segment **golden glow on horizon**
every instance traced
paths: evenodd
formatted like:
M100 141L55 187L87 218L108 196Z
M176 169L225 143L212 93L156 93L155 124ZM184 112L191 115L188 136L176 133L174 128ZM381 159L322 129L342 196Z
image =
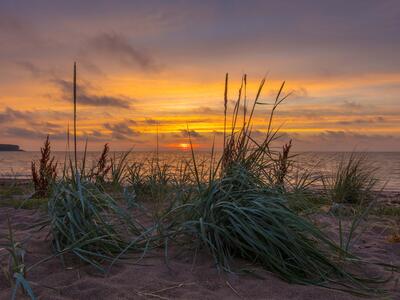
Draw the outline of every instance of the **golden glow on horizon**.
M122 143L124 138L130 145L141 140L146 147L154 142L156 133L164 135L161 146L173 149L188 150L185 133L187 126L198 134L194 139L203 139L193 146L198 148L207 147L212 143L212 137L223 131L223 80L197 80L194 74L185 78L170 80L164 75L159 78L150 78L128 75L99 79L93 85L89 84L86 91L89 95L119 97L130 102L131 108L107 106L92 107L79 103L79 89L78 93L78 134L94 139L98 136L102 136L103 140L112 138L113 143ZM294 90L294 94L277 113L273 126L283 125L282 132L293 134L318 134L330 131L355 131L365 134L400 134L399 118L391 106L379 105L379 111L362 103L364 113L357 107L350 110L344 103L341 107L334 99L341 93L347 93L367 87L372 84L391 84L400 81L400 74L382 74L378 76L368 75L360 77L329 80L317 79L294 80L287 83L285 93ZM25 86L20 90L17 85L10 85L5 89L0 89L4 93L0 98L1 106L37 115L34 121L39 124L49 123L45 130L51 134L65 133L67 124L71 123L72 105L67 99L62 100L60 92L50 82L37 85L24 81ZM270 106L260 106L254 118L254 131L264 131L267 123L267 116ZM272 102L281 81L268 79L261 97L263 102ZM255 78L247 86L248 103L251 105L260 80ZM240 81L235 77L229 84L229 99L236 101ZM298 102L296 91L306 89L305 97L309 97L311 102ZM21 117L13 122L20 127L25 126L25 118ZM64 114L60 116L45 115L50 112ZM86 75L85 82L90 82L90 76ZM230 110L234 107L230 101L229 106ZM317 95L324 95L321 101ZM113 132L121 130L122 134ZM330 103L325 99L333 99Z
M187 143L180 143L179 146L180 149L184 150L188 150L190 147L191 146Z

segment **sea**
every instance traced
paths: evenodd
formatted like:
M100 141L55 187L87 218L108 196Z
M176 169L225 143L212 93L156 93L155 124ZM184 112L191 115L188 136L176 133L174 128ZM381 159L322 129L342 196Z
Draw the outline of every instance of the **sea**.
M370 164L376 168L376 177L380 180L379 188L384 186L387 191L400 191L400 152L368 152L363 154ZM315 174L331 175L341 160L351 154L344 152L304 152L302 153L297 153L294 159L297 166L301 169L305 169ZM40 159L40 152L32 151L21 152L0 152L0 178L18 178L23 179L30 178L31 174L31 162ZM191 159L191 151L169 151L167 152L159 152L158 157L161 162L174 166L180 161ZM126 160L129 162L144 162L155 157L156 152L131 152ZM100 152L87 152L86 156L87 166L93 166L100 156ZM211 153L200 151L194 154L198 161L206 161L210 159ZM52 154L59 163L61 169L66 156L66 152L53 152ZM117 158L124 153L119 152L113 152L109 155ZM82 160L84 153L78 152L78 161Z

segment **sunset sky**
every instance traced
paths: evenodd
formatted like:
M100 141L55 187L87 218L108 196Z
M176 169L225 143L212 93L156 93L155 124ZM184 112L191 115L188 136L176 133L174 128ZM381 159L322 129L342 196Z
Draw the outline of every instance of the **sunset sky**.
M333 151L343 150L400 151L400 1L355 0L349 1L215 1L34 1L0 0L0 143L15 143L27 150L38 150L48 132L55 150L65 149L67 125L72 125L72 67L75 60L78 67L78 132L81 143L88 136L90 150L99 150L106 141L115 150L133 149L142 150L154 149L158 127L160 147L168 151L185 148L188 125L197 149L209 149L214 137L220 142L223 126L223 99L225 72L230 76L229 99L235 101L242 74L248 73L248 100L252 99L262 78L267 75L267 82L261 98L263 102L271 102L282 81L286 80L285 93L293 93L279 110L274 124L282 127L283 139L293 138L295 149ZM259 106L255 121L255 134L261 135L264 129L269 106Z

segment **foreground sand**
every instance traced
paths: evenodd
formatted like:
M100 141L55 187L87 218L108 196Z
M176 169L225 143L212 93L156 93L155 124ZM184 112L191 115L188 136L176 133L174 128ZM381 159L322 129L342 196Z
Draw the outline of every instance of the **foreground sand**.
M184 299L334 299L358 299L355 296L318 287L294 285L286 283L266 272L260 272L265 279L260 279L250 275L243 275L219 274L213 264L213 260L205 254L200 254L193 265L193 255L182 255L176 258L172 252L169 267L165 264L162 253L156 253L154 257L143 260L140 265L121 264L113 269L109 277L105 278L90 267L86 266L66 270L58 259L54 259L35 268L28 276L29 280L54 289L37 286L33 287L38 299ZM18 238L32 236L26 246L27 252L26 259L28 266L51 254L50 243L46 238L45 232L36 232L27 228L40 218L40 212L33 210L28 210L9 208L0 208L0 237L6 232L6 216L10 215ZM400 243L390 243L386 241L390 228L390 221L381 221L375 223L364 235L355 248L363 257L389 262L400 262ZM10 289L6 284L2 274L0 280L0 299L10 299ZM395 280L385 286L391 291L393 299L400 299L400 287L395 285ZM329 225L333 220L326 217L318 217L318 223ZM334 226L331 224L328 231L334 232Z

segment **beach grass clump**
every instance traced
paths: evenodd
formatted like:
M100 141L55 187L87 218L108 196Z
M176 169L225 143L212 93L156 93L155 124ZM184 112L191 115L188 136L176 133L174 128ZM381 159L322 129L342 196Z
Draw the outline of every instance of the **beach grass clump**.
M172 165L168 163L160 161L157 156L149 161L147 167L146 165L147 172L145 172L143 190L144 194L150 197L151 201L155 201L161 205L176 188L180 188L182 186L177 186L175 179L180 176L179 171L174 169Z
M349 157L342 157L333 176L324 179L327 192L333 202L349 204L360 204L365 202L371 200L372 193L377 186L379 182L376 175L377 169L367 159L366 155L364 154L352 152Z
M159 157L155 157L144 162L134 162L129 164L127 168L127 182L129 187L133 188L138 195L145 199L149 198L153 201L163 197L168 193L180 188L184 188L184 185L188 184L188 177L189 171L183 166L187 164L183 161L179 162L176 166L172 164L160 161Z
M145 164L142 162L133 162L128 165L127 170L127 181L128 185L135 189L135 190L140 191L144 189L146 184L145 177Z
M133 162L127 167L128 173L127 180L128 184L124 191L130 191L134 193L136 204L138 204L138 201L145 203L147 208L152 216L154 222L159 224L162 227L160 220L166 209L174 202L175 196L181 190L186 188L180 180L184 180L185 175L171 164L160 161L157 156L143 162ZM133 198L128 195L124 198L126 199Z
M219 267L228 271L235 271L234 258L240 257L259 265L272 272L290 283L311 284L363 293L373 293L377 291L364 285L364 280L346 270L339 258L348 257L348 253L331 240L310 221L299 215L288 207L288 193L282 191L283 176L287 171L290 143L285 146L281 155L272 150L272 146L278 137L278 130L272 129L273 117L277 107L288 95L281 97L283 83L272 105L272 109L264 138L258 141L252 136L252 119L256 105L261 104L259 97L265 81L261 81L255 100L249 115L245 104L242 124L237 127L242 90L246 90L246 77L244 77L233 113L231 130L225 129L223 151L222 156L211 170L207 183L200 180L193 147L192 148L192 169L197 180L197 187L182 195L175 206L163 217L170 221L169 228L170 236L178 238L185 236L199 247L207 249L211 253ZM277 161L282 162L277 170ZM227 100L225 97L225 112ZM192 146L190 134L189 140Z
M148 181L150 186L157 186L162 187L170 185L172 180L173 173L172 166L167 163L163 163L157 158L150 160L149 172L147 178L148 176Z
M238 167L231 175L211 182L206 188L202 189L191 199L177 208L173 218L179 228L211 253L219 266L228 271L233 271L233 257L243 258L255 263L276 274L283 279L292 283L325 285L333 282L339 278L346 280L353 281L352 277L344 271L338 262L334 258L341 250L310 222L295 213L287 207L284 197L278 191L269 189L243 168Z
M32 179L34 186L35 192L33 196L39 198L47 197L51 190L52 185L57 177L57 162L55 162L55 157L51 157L51 148L49 139L48 135L41 150L41 157L39 161L39 166L37 166L37 162L32 161L31 165L32 173Z
M65 264L65 254L73 254L80 262L88 263L99 270L105 273L104 263L108 262L112 265L118 260L125 257L128 252L136 250L145 251L148 246L147 230L108 194L102 186L109 171L111 179L106 182L111 183L113 187L121 187L125 179L125 173L127 166L127 158L130 151L124 153L118 157L114 155L107 166L109 148L106 144L95 168L86 173L87 140L85 146L82 163L78 166L77 151L77 130L76 63L74 64L73 93L74 121L73 125L74 151L74 157L65 157L63 176L57 182L54 178L47 208L47 219L37 224L41 229L48 228L52 241L54 256L60 256ZM50 150L48 137L41 155L48 159ZM67 144L69 149L69 129ZM54 166L51 159L50 166Z
M71 253L82 261L90 264L103 272L102 262L112 262L130 243L130 239L137 239L137 243L131 243L129 250L137 250L142 239L137 237L142 236L143 227L133 218L110 196L92 182L81 180L77 172L76 181L69 181L65 180L57 182L49 199L48 206L48 219L40 225L48 227L52 238L52 243L55 254Z

